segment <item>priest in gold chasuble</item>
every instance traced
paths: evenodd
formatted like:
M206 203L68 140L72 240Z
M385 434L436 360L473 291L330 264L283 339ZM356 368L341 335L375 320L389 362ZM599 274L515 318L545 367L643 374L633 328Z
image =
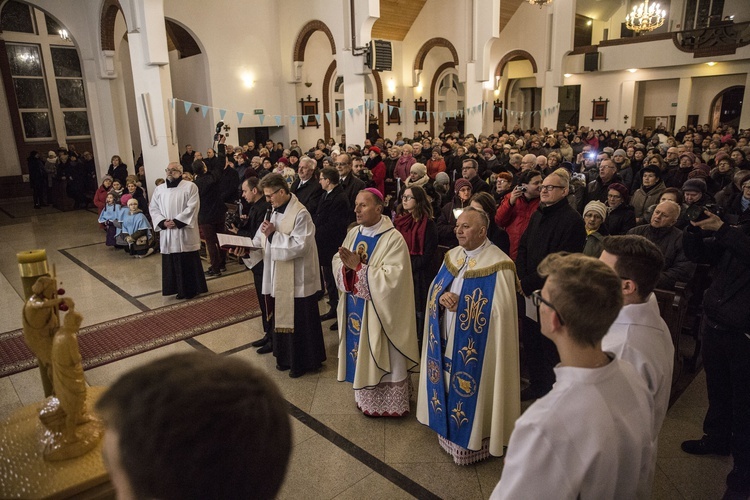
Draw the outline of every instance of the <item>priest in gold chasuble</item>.
M484 213L468 207L458 218L456 229L459 246L446 253L444 262L429 290L426 317L417 408L417 419L437 432L440 445L451 455L457 464L466 465L492 456L502 456L520 412L520 389L518 323L516 304L516 279L515 265L509 257L487 239L488 218Z
M333 273L340 296L337 312L339 329L339 353L338 380L352 382L355 393L355 401L359 409L368 416L402 416L409 412L410 373L418 368L419 361L414 304L414 294L409 251L403 236L396 230L388 217L382 216L383 195L374 188L368 188L357 195L355 209L358 225L349 231L340 249L333 259Z

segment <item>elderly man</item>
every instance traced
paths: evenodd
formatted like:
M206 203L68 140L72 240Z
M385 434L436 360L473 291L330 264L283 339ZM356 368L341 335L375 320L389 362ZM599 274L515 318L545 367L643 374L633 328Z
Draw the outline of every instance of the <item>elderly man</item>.
M491 193L491 188L478 174L478 170L479 166L476 160L469 158L462 161L462 176L472 184L472 193L484 192Z
M340 295L338 310L339 337L338 380L353 383L356 405L367 416L402 416L409 412L410 373L419 364L419 351L417 342L415 304L410 258L407 245L401 233L395 229L389 217L383 216L383 197L375 188L367 188L357 195L354 211L358 225L349 231L339 252L333 257L333 273Z
M617 168L614 162L607 157L602 159L599 165L599 174L596 179L588 183L586 192L584 196L584 205L595 200L603 203L607 203L607 197L610 185L614 183L622 183L621 177L617 174Z
M307 372L319 369L326 356L317 302L315 295L321 287L318 255L315 240L315 227L310 214L292 193L283 177L278 174L269 174L260 182L263 193L273 208L270 218L262 222L254 238L254 245L264 249L263 293L271 298L268 307L268 314L271 319L273 353L277 360L276 368L281 371L289 370L289 376L296 379Z
M671 201L664 201L657 205L651 218L650 224L637 226L629 230L627 234L642 236L655 244L661 251L664 257L664 264L656 287L662 289L673 290L676 282L690 282L697 266L687 258L683 250L682 233L675 225L680 213L679 205Z
M500 481L491 495L490 499L545 498L645 498L650 496L649 470L652 462L653 401L646 385L631 364L602 351L602 340L622 307L621 281L615 272L602 262L580 254L568 255L555 254L547 257L539 267L539 274L547 277L542 289L533 292L533 301L538 307L543 334L553 342L560 354L560 364L555 367L557 382L550 393L530 406L517 421L511 437Z
M429 291L421 366L417 413L417 419L437 432L440 445L461 466L492 456L502 456L514 424L520 413L520 399L515 266L510 259L487 239L489 220L484 212L468 207L458 217L456 230L459 246L446 253L444 262Z
M154 228L160 235L160 249L162 256L162 295L176 295L178 299L189 299L208 291L199 252L200 246L200 237L198 223L198 216L200 208L199 188L193 183L182 180L182 166L176 162L171 162L166 169L166 182L156 187L152 196L149 209Z
M315 175L316 167L316 161L304 155L300 160L297 172L299 177L291 184L291 191L308 211L311 215L316 213L318 205L323 194L323 190L320 185Z
M560 168L545 178L540 187L540 202L538 210L532 215L529 224L520 241L516 262L523 295L527 298L544 284L544 279L537 271L537 266L549 254L562 251L573 252L581 252L584 248L587 235L583 219L567 202L570 180L567 170ZM530 385L520 393L523 401L543 396L551 389L555 378L554 367L560 360L552 340L542 336L535 308L526 300L523 321L522 339L529 371Z
M180 162L184 169L182 170L191 171L192 165L195 160L195 152L193 149L192 145L188 144L185 147L185 151L181 157Z
M667 411L670 397L674 356L674 347L669 329L663 320L653 291L663 264L663 256L657 246L640 236L607 236L603 242L603 251L599 259L613 269L622 281L623 307L602 341L602 349L633 365L646 383L654 401L654 417L652 437L653 451L650 474L652 479L656 464L656 453L659 433Z
M522 171L531 170L536 168L536 163L537 157L533 153L524 155L520 164Z

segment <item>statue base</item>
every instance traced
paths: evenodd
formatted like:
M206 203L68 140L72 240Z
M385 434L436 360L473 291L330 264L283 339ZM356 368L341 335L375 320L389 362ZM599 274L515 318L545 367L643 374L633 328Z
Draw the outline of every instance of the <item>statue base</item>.
M85 439L67 447L55 447L62 441L62 432L54 432L44 426L40 420L40 410L48 405L48 400L19 408L0 424L0 498L114 498L114 492L101 456L101 438L102 424L96 419L78 426L76 434L81 439L84 428L99 429L99 436L93 441ZM86 407L93 408L97 399L105 391L106 387L88 387ZM62 448L83 453L71 459L45 457L45 453L50 452L59 457ZM51 434L55 438L49 446Z
M43 453L44 458L49 461L67 460L81 456L95 447L103 436L104 428L102 422L85 412L77 423L73 433L66 433L65 426L67 416L56 397L52 396L46 399L43 407L39 412L40 421L47 429L44 433L42 440L44 446Z

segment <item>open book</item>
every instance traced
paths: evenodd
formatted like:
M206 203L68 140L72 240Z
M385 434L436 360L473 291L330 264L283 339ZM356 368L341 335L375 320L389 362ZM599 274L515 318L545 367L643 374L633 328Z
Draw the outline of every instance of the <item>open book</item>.
M261 248L253 244L253 238L245 237L229 234L218 233L217 235L220 247L226 250L234 248L256 249L258 250Z

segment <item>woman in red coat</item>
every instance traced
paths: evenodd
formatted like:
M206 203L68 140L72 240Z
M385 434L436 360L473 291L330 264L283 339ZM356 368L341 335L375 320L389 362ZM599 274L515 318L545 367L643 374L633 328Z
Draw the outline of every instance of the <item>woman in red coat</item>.
M386 167L381 156L381 150L376 146L372 146L369 150L369 157L365 165L366 168L369 169L372 174L372 182L374 183L374 187L379 190L385 196L385 187Z
M106 198L108 193L112 187L113 179L110 175L105 175L101 184L95 193L93 201L98 210L98 214L101 215L102 212L106 205ZM104 225L100 223L100 227L105 229Z

